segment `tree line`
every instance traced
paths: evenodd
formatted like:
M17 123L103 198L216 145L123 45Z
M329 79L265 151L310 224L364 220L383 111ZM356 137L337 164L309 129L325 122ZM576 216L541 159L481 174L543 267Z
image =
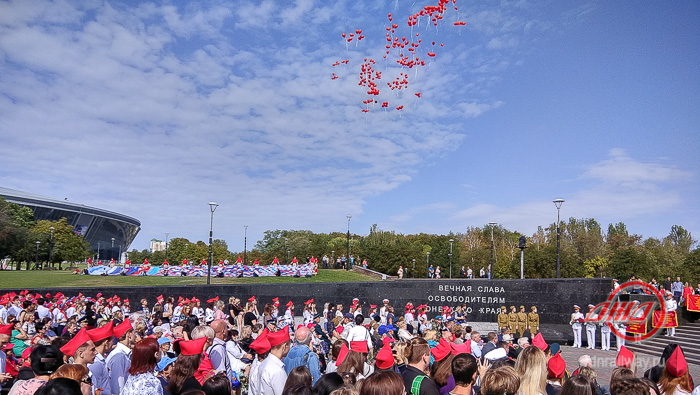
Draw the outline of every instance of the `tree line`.
M552 223L528 236L500 225L469 226L464 231L445 235L425 234L401 234L371 226L367 235L349 234L350 253L357 265L366 258L369 269L394 275L401 265L405 270L405 277L427 277L429 265L441 267L442 278L458 277L461 267L471 267L476 276L482 267L487 268L493 259L493 277L498 278L520 278L520 237L526 236L526 248L524 252L524 274L526 278L551 278L556 276L556 223ZM630 232L623 222L611 224L605 229L594 219L569 218L560 222L560 250L561 276L570 278L611 277L626 280L633 275L645 279L681 276L683 281L691 281L695 284L700 281L700 249L689 231L678 225L673 225L665 238L646 238ZM35 221L31 209L0 200L0 258L9 258L16 262L34 262L37 255L37 240L39 261L48 262L50 227L54 227L51 263L81 261L95 254L82 236L74 235L72 227L64 219L57 221ZM214 265L221 259L234 263L239 256L250 264L257 258L261 264L269 264L276 257L282 262L297 257L300 262L313 255L321 259L324 255L333 260L348 253L348 234L339 232L317 233L307 230L268 230L250 251L230 251L225 240L217 239L212 242ZM209 245L205 242L176 237L169 241L167 251L133 250L127 254L132 264L140 264L147 258L153 264L161 264L167 258L170 263L178 263L185 259L197 262L207 258Z
M0 259L8 258L19 268L23 262L28 270L38 262L45 263L54 266L61 262L80 262L91 255L89 243L81 236L75 234L73 228L64 217L57 221L35 220L33 212L30 208L7 202L4 198L0 198Z

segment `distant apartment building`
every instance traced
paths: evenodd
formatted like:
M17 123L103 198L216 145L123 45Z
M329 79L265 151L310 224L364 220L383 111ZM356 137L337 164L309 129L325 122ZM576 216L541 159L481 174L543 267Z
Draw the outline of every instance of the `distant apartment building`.
M150 248L151 252L161 251L165 251L166 247L166 242L161 240L155 239L155 238L151 240L150 244Z

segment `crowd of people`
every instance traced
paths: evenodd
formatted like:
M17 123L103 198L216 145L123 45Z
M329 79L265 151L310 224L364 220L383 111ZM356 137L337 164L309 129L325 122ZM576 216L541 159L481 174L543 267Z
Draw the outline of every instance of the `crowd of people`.
M647 379L636 378L634 354L622 345L619 351L609 389L597 385L595 368L579 360L580 369L570 374L558 343L547 343L540 332L532 338L520 336L515 344L507 329L482 335L469 326L462 306L443 307L440 316L428 319L427 306L408 304L399 311L385 298L380 305L362 304L356 298L346 311L342 304L325 303L319 312L314 299L307 300L300 315L291 301L283 305L277 297L264 304L251 295L245 303L233 295L226 303L217 297L203 302L196 298L159 297L152 307L145 298L132 308L129 300L111 296L33 294L26 291L0 296L0 383L11 395L50 394L148 395L152 394L340 395L545 395L700 394L700 389L694 389L681 346L671 345L665 350L659 365L644 374Z

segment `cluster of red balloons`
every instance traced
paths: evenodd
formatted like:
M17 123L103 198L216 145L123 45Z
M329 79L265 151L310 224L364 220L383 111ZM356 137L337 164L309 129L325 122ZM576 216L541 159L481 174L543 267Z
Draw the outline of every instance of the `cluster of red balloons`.
M436 28L442 19L451 2L457 12L456 0L438 0L438 4L424 6L420 11L408 16L407 25L411 30L409 37L403 36L394 36L399 28L399 24L393 23L392 13L387 14L390 25L386 27L386 41L384 59L394 50L398 55L396 61L401 67L410 69L416 67L422 67L427 64L418 52L422 40L419 33L413 35L412 28L419 25L420 18L427 18ZM382 72L374 70L375 61L371 58L364 58L364 62L360 66L359 81L358 85L367 88L366 94L371 97L361 102L365 105L361 112L366 113L370 112L369 105L379 103L376 98L380 93L377 81L382 79ZM385 83L390 89L400 91L406 89L409 85L407 73L402 72L393 81ZM365 38L360 28L353 33L341 33L346 45L356 39L356 43ZM425 51L428 58L436 57L436 50ZM348 59L340 61L332 63L333 67L349 63ZM465 26L467 22L461 21L456 21L453 26ZM383 101L380 106L385 109L389 107L388 101ZM340 78L333 72L330 79L335 80ZM416 91L415 96L421 99L421 93ZM398 105L395 110L402 110L404 106ZM436 47L436 42L432 40L432 47ZM442 42L439 47L445 47Z

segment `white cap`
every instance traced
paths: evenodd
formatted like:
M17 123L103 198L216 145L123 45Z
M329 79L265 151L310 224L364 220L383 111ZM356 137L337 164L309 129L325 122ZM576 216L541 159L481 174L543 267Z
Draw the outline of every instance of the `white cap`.
M596 306L592 304L588 304L589 309L590 308L594 308Z
M580 306L576 305L572 306L576 309L580 309Z

